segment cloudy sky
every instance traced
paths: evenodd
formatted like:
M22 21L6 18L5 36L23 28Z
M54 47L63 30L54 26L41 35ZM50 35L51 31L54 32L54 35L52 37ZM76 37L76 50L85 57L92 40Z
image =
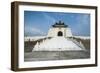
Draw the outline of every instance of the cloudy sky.
M90 16L89 14L77 13L68 13L54 12L47 12L33 11L24 11L24 28L25 26L24 31L25 36L34 36L47 35L47 33L49 29L51 26L52 25L56 22L58 22L60 20L62 21L71 28L72 32L73 35L86 36L90 36Z

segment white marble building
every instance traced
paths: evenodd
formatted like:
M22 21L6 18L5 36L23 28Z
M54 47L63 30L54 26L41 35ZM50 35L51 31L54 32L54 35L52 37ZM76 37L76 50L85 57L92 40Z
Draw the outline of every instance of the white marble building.
M54 24L55 25L51 25L53 26L49 29L48 34L47 36L50 37L56 37L60 36L65 37L72 37L72 33L70 28L62 22L60 20L59 22Z
M38 40L35 46L34 45L33 51L64 51L71 50L69 51L73 50L71 51L76 50L84 50L85 49L83 44L81 42L77 42L76 40L68 38L68 37L72 37L72 33L70 28L69 28L67 24L66 26L63 22L59 21L60 22L56 23L53 25L52 26L49 30L48 33L47 37L44 39L43 38L41 42L38 42ZM48 37L51 37L49 40Z

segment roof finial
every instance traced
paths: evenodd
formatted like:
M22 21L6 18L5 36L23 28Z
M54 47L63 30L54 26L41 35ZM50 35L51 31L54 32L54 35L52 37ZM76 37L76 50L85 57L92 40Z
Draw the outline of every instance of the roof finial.
M61 24L61 20L60 19L59 24Z

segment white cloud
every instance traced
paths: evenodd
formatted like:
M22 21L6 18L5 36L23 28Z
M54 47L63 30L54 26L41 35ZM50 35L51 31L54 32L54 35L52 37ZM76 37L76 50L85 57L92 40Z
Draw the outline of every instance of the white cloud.
M45 35L46 33L45 34L42 30L35 27L25 26L25 31L24 29L25 35Z
M48 15L45 13L44 12L45 19L46 17L49 21L55 23L53 22L57 22L56 21L53 17Z
M75 28L73 32L74 34L75 32L77 36L78 33L79 35L84 34L85 35L89 35L90 31L89 32L90 28L89 19L89 15L84 15L80 17L78 17L76 18L78 22L77 21L74 27Z

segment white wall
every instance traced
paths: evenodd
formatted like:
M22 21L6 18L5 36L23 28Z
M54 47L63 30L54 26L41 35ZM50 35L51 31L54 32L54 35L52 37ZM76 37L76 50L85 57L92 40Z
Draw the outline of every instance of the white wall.
M54 27L50 28L47 36L50 37L57 37L58 36L58 32L61 31L63 35L63 37L72 37L72 33L70 28L59 28L61 29L57 28L52 28Z
M11 48L10 44L11 46L11 41L9 40L11 40L10 36L11 38L10 34L11 36L11 21L10 23L11 19L11 15L10 10L11 6L10 5L11 1L15 1L13 0L0 0L0 73L14 73L14 72L10 70L10 61L11 57L10 56L11 52ZM34 73L43 73L41 72L46 73L88 73L86 72L91 73L99 73L100 71L100 66L96 67L92 67L82 68L76 68L70 69L72 68L68 69L62 69L50 70L34 71ZM52 3L56 3L69 4L76 4L81 5L79 4L84 5L92 5L94 6L99 5L99 7L99 8L100 9L100 8L99 2L100 4L100 0L19 0L22 1L32 1L43 2L50 3L48 2ZM33 73L33 71L26 71L25 73ZM100 19L100 14L98 16L98 19ZM99 58L99 66L100 64L100 57ZM98 51L100 52L100 47L99 45L99 49ZM98 27L99 29L100 25L98 25ZM97 36L100 37L100 34ZM98 39L99 41L100 44L100 39ZM100 29L98 30L99 32L100 30ZM99 57L100 55L100 54L99 52ZM98 13L100 13L100 12L100 11ZM23 73L25 72L21 72ZM99 22L100 24L100 21Z

